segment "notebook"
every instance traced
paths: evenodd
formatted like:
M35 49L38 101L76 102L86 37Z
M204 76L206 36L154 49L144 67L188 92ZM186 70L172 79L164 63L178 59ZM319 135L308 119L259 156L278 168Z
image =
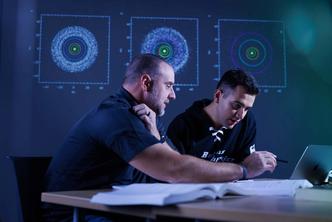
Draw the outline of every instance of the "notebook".
M298 162L290 178L291 179L305 179L309 180L312 184L317 185L325 184L332 180L332 145L310 145L306 147L306 148Z

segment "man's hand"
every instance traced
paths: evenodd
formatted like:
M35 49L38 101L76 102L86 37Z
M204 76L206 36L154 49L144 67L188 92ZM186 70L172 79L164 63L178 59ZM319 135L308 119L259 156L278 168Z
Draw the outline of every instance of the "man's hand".
M270 152L266 151L256 151L246 157L242 163L247 169L248 173L247 178L252 178L260 175L266 171L270 171L272 173L274 170L277 164L276 159L276 155Z
M144 122L145 126L151 133L153 135L158 139L160 140L160 136L159 132L157 128L156 121L156 113L152 110L146 105L142 103L132 107L133 110L138 117Z

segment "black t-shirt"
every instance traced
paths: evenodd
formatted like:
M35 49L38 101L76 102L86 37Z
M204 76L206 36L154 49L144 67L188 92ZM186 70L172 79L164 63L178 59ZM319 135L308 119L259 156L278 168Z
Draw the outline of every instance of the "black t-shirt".
M227 129L223 128L214 130L212 121L203 108L212 102L210 101L212 100L204 99L203 100L197 101L183 113L177 116L168 127L167 134L169 138L181 153L189 154L194 156L214 162L233 162L237 163L242 161L247 156L255 150L256 125L254 117L250 109L245 117L245 118L231 129Z
M105 100L95 109L91 111L78 122L69 133L65 141L60 149L53 158L46 175L47 191L57 191L87 189L98 189L108 187L114 184L126 184L136 182L147 182L145 181L139 181L128 162L147 147L160 142L145 127L143 122L131 111L131 107L137 103L126 90L122 89L117 94L109 97ZM158 119L158 130L163 134L164 130Z
M45 191L56 191L75 190L108 188L112 185L114 185L153 181L153 179L129 165L128 162L145 149L150 146L160 142L145 128L144 124L132 111L131 107L137 104L134 99L125 89L121 88L118 93L105 99L99 106L91 111L86 115L72 128L61 147L53 158L46 174L45 181ZM54 208L54 206L44 205L44 209L51 212L46 213L46 218L51 218L55 221L70 215L62 208ZM161 122L157 119L158 129L161 135L165 135L165 131L162 126Z

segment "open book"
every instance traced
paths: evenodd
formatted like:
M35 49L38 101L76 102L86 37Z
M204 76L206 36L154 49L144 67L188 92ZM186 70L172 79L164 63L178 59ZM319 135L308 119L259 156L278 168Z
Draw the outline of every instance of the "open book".
M241 181L225 183L207 183L185 184L177 184L157 183L147 184L141 183L114 187L114 191L98 193L91 198L90 202L109 205L154 205L161 206L170 204L194 201L201 199L211 199L222 198L225 194L236 195L265 195L263 196L279 195L294 196L295 192L297 188L307 188L312 187L312 184L306 180L249 180L245 181Z

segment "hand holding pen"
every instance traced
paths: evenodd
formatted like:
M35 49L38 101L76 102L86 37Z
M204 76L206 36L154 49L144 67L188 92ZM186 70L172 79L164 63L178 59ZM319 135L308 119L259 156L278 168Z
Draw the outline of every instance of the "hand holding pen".
M246 167L248 174L248 178L252 178L258 176L267 171L271 172L272 173L277 165L276 155L268 151L254 151L248 156L243 160L242 165Z

